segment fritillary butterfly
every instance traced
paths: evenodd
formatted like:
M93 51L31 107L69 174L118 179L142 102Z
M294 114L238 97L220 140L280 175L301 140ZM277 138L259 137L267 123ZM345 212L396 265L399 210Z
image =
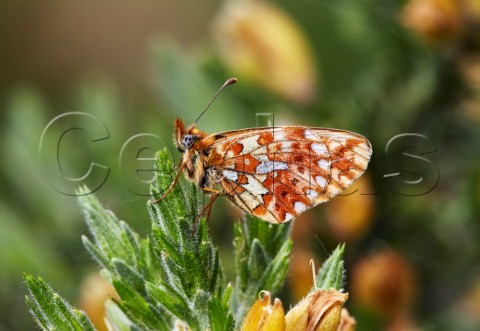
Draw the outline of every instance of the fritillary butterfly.
M222 193L234 204L247 213L272 223L281 223L289 221L305 211L331 199L351 185L366 169L372 153L371 144L367 139L356 133L336 129L294 126L254 128L210 134L197 130L196 123L186 128L183 121L177 118L174 127L174 142L179 151L183 154L176 178L170 188L157 202L167 195L176 183L182 171L186 173L186 177L212 196L209 202L204 208L201 214L208 210L208 215L214 200ZM235 83L236 79L230 79L220 89L199 118L225 86ZM221 190L214 189L218 185Z

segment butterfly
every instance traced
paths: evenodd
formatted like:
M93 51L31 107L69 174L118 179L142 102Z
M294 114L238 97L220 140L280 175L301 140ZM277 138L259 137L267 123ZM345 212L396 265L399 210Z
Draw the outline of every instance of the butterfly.
M162 200L174 187L182 172L202 190L212 195L208 204L206 204L197 220L208 210L208 219L213 202L222 193L234 204L245 212L268 222L280 224L291 220L305 211L331 199L349 187L366 169L373 151L370 142L360 134L336 129L299 126L270 127L254 128L210 134L200 131L196 126L197 121L205 112L223 88L236 82L235 78L227 80L194 123L187 128L181 119L177 118L174 125L174 144L182 154L177 174L171 186L156 202Z

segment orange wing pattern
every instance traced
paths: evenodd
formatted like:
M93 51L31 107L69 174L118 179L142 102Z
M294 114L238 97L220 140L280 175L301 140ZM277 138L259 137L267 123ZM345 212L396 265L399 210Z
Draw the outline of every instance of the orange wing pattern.
M210 147L222 157L220 163L215 165L217 179L225 195L235 204L248 213L272 223L282 223L290 220L304 211L330 199L351 185L366 170L372 151L369 140L358 134L342 130L291 126L287 127L277 127L257 128L223 133Z

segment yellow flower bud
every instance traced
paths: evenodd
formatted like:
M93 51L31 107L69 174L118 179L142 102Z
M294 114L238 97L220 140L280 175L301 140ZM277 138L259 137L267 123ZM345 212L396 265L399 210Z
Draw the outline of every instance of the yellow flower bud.
M263 293L263 298L258 299L251 308L244 320L241 330L244 331L270 331L285 330L285 316L283 306L279 299L275 299L273 307L270 302L270 293L265 291Z
M471 24L479 26L480 22L480 0L465 0L465 9L464 9Z
M315 69L311 50L304 36L295 22L288 15L272 4L259 1L229 1L217 19L213 29L215 39L219 47L221 59L233 74L245 81L249 80L263 86L289 100L297 102L311 102L315 93Z
M270 302L270 293L265 291L262 298L258 299L251 308L244 320L241 329L243 331L304 331L308 330L317 331L355 331L355 320L342 307L349 295L332 289L328 291L322 290L317 290L311 293L288 312L289 313L285 316L282 304L279 299L275 299L273 307Z
M323 290L317 290L311 293L288 312L285 318L286 322L286 331L299 331L304 330L327 331L337 331L340 323L342 307L348 297L348 294L339 292L334 290L327 291Z
M346 308L342 308L341 315L340 324L338 328L338 331L355 331L356 327L356 322L354 318L349 314L347 309Z
M274 301L274 303L273 308L270 315L266 318L265 322L260 330L265 331L271 331L284 330L285 328L285 315L282 303L281 302L277 297Z

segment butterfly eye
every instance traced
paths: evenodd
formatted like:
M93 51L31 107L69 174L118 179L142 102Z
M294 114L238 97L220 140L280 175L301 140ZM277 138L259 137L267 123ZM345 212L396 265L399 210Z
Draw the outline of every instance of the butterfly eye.
M196 138L194 135L188 134L182 138L182 144L185 149L190 149L190 148L194 142L195 142Z

